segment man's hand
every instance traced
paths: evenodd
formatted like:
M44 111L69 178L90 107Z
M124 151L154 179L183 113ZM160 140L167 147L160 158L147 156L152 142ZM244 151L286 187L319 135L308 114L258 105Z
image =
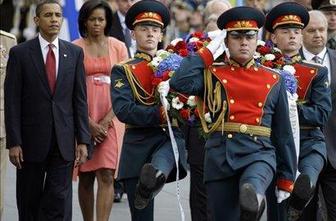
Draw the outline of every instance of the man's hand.
M76 152L75 167L76 167L86 162L87 161L88 153L86 144L78 144L76 148Z
M21 146L14 146L9 149L9 159L12 164L16 167L18 168L16 169L21 169L22 167L21 162L25 161L23 159L23 154Z
M226 31L224 30L220 32L214 39L210 41L210 43L206 46L212 54L215 61L224 51L225 47L224 43L224 39L226 36ZM218 51L220 52L217 52Z
M281 203L282 201L287 199L290 195L290 193L286 191L282 190L279 190L276 186L275 193L275 194L277 198L277 203Z
M164 97L166 97L168 95L170 88L169 81L171 80L166 80L168 81L163 81L160 83L159 84L157 88L158 92Z

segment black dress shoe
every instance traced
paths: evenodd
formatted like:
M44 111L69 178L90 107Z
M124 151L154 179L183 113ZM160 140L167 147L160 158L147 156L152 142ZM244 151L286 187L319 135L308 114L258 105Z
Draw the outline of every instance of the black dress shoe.
M123 194L124 193L117 193L119 192L115 193L114 198L114 202L117 203L121 202Z
M166 179L164 174L160 171L155 168L154 168L152 164L145 164L142 169L140 174L139 181L136 188L134 204L136 209L140 210L145 208L148 204L160 190L161 190L165 183Z
M239 196L241 213L240 217L240 221L256 221L260 220L261 217L265 208L265 202L264 198L261 194L257 194L255 189L253 185L248 183L244 183L246 184L243 184L240 190L240 194Z
M313 196L314 188L311 183L309 176L305 174L300 174L296 181L295 182L293 191L289 199L288 218L289 221L295 221L299 219L302 214L304 209L309 202L312 198Z

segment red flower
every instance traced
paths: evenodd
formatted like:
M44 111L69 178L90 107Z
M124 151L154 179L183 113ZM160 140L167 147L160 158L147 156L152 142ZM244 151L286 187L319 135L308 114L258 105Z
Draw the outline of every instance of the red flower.
M196 118L199 118L199 113L198 108L195 108L194 110L194 114Z
M170 44L166 47L166 51L171 52L175 52L175 47L171 44Z
M279 59L283 58L283 56L280 52L276 52L274 53L275 59L275 60L279 60Z
M258 52L263 55L265 55L271 52L271 49L270 48L265 46L262 46L258 48Z
M195 42L196 44L196 50L198 50L203 47L204 43L200 41Z
M179 55L183 57L189 56L188 55L188 50L186 49L182 49L178 51Z
M271 61L266 61L262 64L267 67L273 68L273 62Z
M188 98L188 97L182 94L179 94L178 97L181 102L185 104L187 102Z
M197 31L199 32L195 32L191 35L194 37L200 38L198 39L204 38L204 36L203 32L201 32Z
M166 70L168 71L164 71L162 77L162 81L165 81L169 79L170 77L169 76L170 70Z
M186 42L182 41L181 41L177 42L177 44L175 46L175 51L180 51L182 49L187 49L187 45Z
M190 116L190 113L188 109L182 109L180 110L179 111L179 112L182 118L186 120L188 120Z
M282 67L284 64L285 66L285 63L283 59L280 59L276 61L276 65L278 65Z
M156 86L164 80L161 78L155 78L157 77L153 78L152 83L153 86Z

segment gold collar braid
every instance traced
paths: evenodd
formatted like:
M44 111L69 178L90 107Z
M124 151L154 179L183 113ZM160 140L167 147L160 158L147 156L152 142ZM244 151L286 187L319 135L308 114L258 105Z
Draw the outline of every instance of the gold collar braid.
M155 102L150 102L148 101L152 98L154 98L154 92L155 90L152 91L152 93L148 93L142 86L136 78L132 72L130 66L127 64L122 64L123 67L129 83L131 87L133 94L136 100L140 102L142 104L149 106L154 105ZM140 93L146 94L144 96ZM138 92L139 89L141 93Z

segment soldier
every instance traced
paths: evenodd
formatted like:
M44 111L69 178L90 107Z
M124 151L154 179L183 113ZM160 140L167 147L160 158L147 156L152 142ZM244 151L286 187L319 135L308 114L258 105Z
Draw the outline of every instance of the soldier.
M8 58L9 49L15 45L16 45L16 38L14 35L1 30L0 31L0 40L1 38L0 45L0 163L0 199L0 221L3 209L3 192L4 188L5 170L7 161L5 151L5 139L4 116L4 100L3 87L5 76L6 67Z
M328 20L328 38L327 47L332 49L336 49L336 0L312 0L312 5L313 9L317 9L322 11L324 13Z
M259 220L265 206L264 197L265 191L275 175L276 176L280 195L291 192L295 176L296 166L295 148L289 118L288 104L285 85L284 81L279 74L256 64L253 58L256 49L258 30L263 25L265 18L262 12L250 7L236 7L224 12L218 19L217 24L220 29L226 29L225 43L230 53L230 58L228 62L214 61L218 56L217 51L224 39L223 33L210 42L208 46L200 49L197 55L191 55L183 60L180 67L170 81L164 82L159 85L159 92L165 95L170 87L183 93L196 95L203 98L204 103L199 105L199 111L204 131L210 134L205 146L204 178L208 195L208 205L215 221L227 220L232 221L252 221ZM204 108L210 112L211 118L206 120L211 124L206 123L204 117ZM280 159L276 167L276 150Z
M298 86L297 93L299 97L297 104L300 127L300 150L298 168L300 174L295 183L292 195L289 200L288 220L297 220L313 195L318 177L326 162L326 150L325 139L321 129L327 122L331 109L330 87L329 86L327 69L323 66L303 61L299 54L302 42L302 29L308 24L309 18L308 12L302 5L292 2L288 2L275 6L266 17L265 28L272 33L271 39L282 52L286 56L290 59L289 63L293 65L296 71L295 76L298 81ZM285 206L280 204L279 215L281 220L287 220L286 214L284 210ZM274 214L269 216L269 220L277 220ZM272 209L269 211L276 211Z
M120 160L119 173L119 179L123 181L128 198L132 219L134 221L144 220L149 221L153 220L153 198L161 189L165 182L173 182L176 178L176 171L174 157L169 136L162 106L155 103L154 98L155 89L152 85L153 70L148 65L156 53L158 44L162 37L163 29L168 25L170 18L169 11L162 3L152 0L144 0L136 3L129 9L126 15L126 25L132 32L131 34L136 41L137 51L132 59L122 64L113 67L111 77L111 93L113 110L119 120L126 124L126 128ZM186 166L185 145L181 131L176 127L177 125L173 121L173 128L176 141L179 149L180 171L180 178L186 177Z

